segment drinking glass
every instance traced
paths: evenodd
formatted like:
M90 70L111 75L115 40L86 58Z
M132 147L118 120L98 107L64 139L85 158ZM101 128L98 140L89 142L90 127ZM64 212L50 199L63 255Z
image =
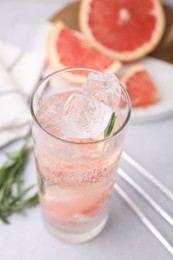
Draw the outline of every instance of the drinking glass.
M30 107L32 118L32 130L39 191L39 197L43 219L47 228L59 239L71 243L80 243L90 240L99 234L103 229L107 221L109 212L109 203L116 177L116 174L123 147L124 138L131 111L131 106L128 94L123 86L120 86L120 90L119 102L114 109L116 117L114 132L112 136L98 140L88 139L84 141L74 138L71 140L63 138L59 131L59 119L62 115L62 109L65 104L66 99L62 98L70 93L81 93L82 89L81 85L68 82L69 77L72 82L78 73L82 80L90 71L98 74L102 72L84 68L67 68L53 73L44 78L32 94ZM72 126L69 121L69 132Z

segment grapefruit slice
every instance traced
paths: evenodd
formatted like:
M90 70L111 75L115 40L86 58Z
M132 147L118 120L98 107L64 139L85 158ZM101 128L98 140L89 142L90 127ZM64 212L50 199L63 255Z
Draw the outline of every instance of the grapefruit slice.
M153 50L159 42L163 34L165 25L165 18L160 0L145 0L144 3L140 0L100 0L83 0L80 5L79 20L81 30L92 45L99 50L111 57L123 61L131 61L144 56Z
M55 23L51 31L48 39L47 50L48 61L54 70L58 70L67 67L84 67L115 73L118 71L121 66L120 62L114 59L110 58L98 51L92 47L82 39L80 35L66 27L63 23L59 21L59 22ZM87 74L83 74L80 70L78 73L65 73L64 76L70 81L76 83L83 83L86 79Z
M159 96L158 91L155 85L150 76L145 69L143 65L139 64L135 65L130 66L120 78L120 81L124 86L126 88L129 95L131 99L132 107L145 107L154 103L157 102Z
M112 186L110 186L105 190L99 188L95 189L91 189L87 190L87 188L82 189L81 187L76 187L76 189L59 189L58 185L56 185L46 190L40 201L43 209L46 215L50 218L55 221L68 223L72 222L81 223L81 217L83 216L83 220L87 220L87 217L95 215L98 211L103 206L110 196L112 190Z

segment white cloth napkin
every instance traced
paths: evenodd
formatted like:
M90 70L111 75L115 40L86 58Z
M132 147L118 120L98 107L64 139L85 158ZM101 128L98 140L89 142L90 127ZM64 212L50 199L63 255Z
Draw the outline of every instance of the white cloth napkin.
M39 80L43 71L45 63L45 57L40 53L35 51L23 53L21 49L16 47L0 41L0 148L11 142L16 139L20 138L26 135L29 131L30 127L29 123L30 119L30 115L28 105L28 99Z

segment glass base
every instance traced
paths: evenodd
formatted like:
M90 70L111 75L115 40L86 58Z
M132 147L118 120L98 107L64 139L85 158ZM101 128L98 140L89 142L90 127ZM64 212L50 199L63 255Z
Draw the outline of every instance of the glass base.
M73 244L77 244L86 242L91 240L98 236L104 228L106 224L108 219L108 215L105 216L105 217L98 225L86 232L78 233L70 233L59 229L50 223L44 218L44 222L46 227L48 231L58 239L64 242Z

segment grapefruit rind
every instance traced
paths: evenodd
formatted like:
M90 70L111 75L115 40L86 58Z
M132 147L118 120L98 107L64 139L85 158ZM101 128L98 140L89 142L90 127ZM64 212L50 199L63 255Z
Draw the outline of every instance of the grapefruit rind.
M126 85L126 81L137 72L140 71L146 71L144 66L141 64L137 64L133 65L128 67L130 68L127 68L123 74L122 74L120 78L120 82L125 85Z
M47 52L48 62L54 70L57 70L62 69L66 67L64 64L62 64L59 58L59 56L56 50L56 43L62 29L66 27L65 26L61 21L59 21L54 24L53 28L50 33L48 38L47 45ZM73 74L71 73L64 73L63 76L65 79L73 83L80 84L84 83L86 80L86 76ZM113 61L111 65L105 69L104 68L104 72L112 73L116 73L121 67L122 66L121 62L117 61ZM79 35L79 33L76 33L76 37L82 38ZM89 68L92 69L97 69L95 68ZM75 68L75 63L74 66Z
M124 51L120 52L109 49L95 39L88 24L88 17L90 6L90 2L91 4L92 0L83 0L80 5L79 18L79 22L80 28L83 33L91 45L109 57L117 59L123 62L128 62L136 60L143 57L149 53L157 46L163 35L165 27L165 16L162 5L161 4L159 0L152 0L154 5L154 9L153 13L155 14L157 22L156 28L153 32L152 36L149 42L146 43L141 46L134 51Z

